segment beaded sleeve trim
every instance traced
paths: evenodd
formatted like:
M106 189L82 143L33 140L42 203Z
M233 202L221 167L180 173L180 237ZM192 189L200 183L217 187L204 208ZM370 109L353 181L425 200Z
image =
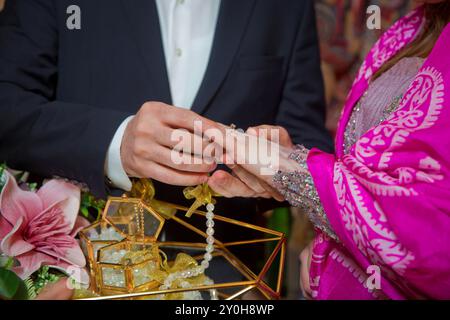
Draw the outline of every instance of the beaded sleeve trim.
M289 159L296 161L300 166L299 170L292 172L288 172L280 171L274 176L273 181L274 185L290 204L295 207L299 207L307 214L309 219L315 227L319 229L338 242L338 239L331 226L322 205L312 178L308 170L306 160L309 152L310 151L303 146L300 145L295 147L294 151L289 155Z

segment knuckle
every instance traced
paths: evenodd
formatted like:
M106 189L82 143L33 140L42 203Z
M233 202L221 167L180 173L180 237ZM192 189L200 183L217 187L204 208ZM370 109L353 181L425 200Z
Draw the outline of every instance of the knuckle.
M142 166L140 160L139 162L139 158L134 155L132 155L129 157L130 161L130 166L133 171L138 175L141 176L144 174Z
M161 103L157 102L159 103L155 103L155 109L158 114L166 116L171 114L172 113L171 107L165 104Z
M201 184L205 182L206 182L207 178L206 176L202 175L199 176L195 179L197 180L195 184L198 185L196 184Z
M188 117L187 114L180 113L179 116L178 122L179 122L181 127L187 127L189 122L190 122Z
M138 112L137 115L139 117L140 117L144 114L149 113L151 111L152 105L150 102L145 102L141 107Z
M136 152L139 148L140 147L140 143L139 143L138 139L134 139L134 141L132 143L132 148L131 148L133 155L137 155L137 152Z
M154 102L148 101L149 102L145 102L142 107L142 110L146 112L150 112L157 108L158 104Z
M132 168L133 170L137 170L138 169L138 165L139 161L134 152L130 154L129 154L127 158L126 157L127 161L126 162L128 166Z
M152 148L152 152L151 153L153 158L159 160L156 162L158 162L162 163L167 162L167 164L171 163L171 160L170 155L168 159L164 148L160 146L156 146Z
M148 133L148 127L147 123L140 118L135 122L134 127L134 132L136 136L140 136L145 135Z
M278 131L279 129L280 136L289 136L288 132L284 127L278 126L277 127Z
M193 126L194 124L194 122L198 121L202 123L202 125L208 126L208 121L200 116L194 112L190 110L182 110L183 112L183 120L186 125Z
M134 148L134 152L137 157L139 158L143 158L147 156L148 154L146 148L144 148L142 144L137 144Z
M146 146L146 145L143 141L145 140L142 138L136 138L133 142L132 149L133 155L138 159L144 158L148 153Z
M131 126L131 130L134 136L137 136L141 134L145 129L145 122L140 118L135 118L132 123Z
M153 124L147 123L145 126L145 133L147 136L154 137L156 136L158 131L157 126L157 124Z

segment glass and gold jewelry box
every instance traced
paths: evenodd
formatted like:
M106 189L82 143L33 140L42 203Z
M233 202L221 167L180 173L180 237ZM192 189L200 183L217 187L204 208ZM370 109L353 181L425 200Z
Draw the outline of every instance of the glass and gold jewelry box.
M280 298L285 260L286 240L283 233L232 219L212 213L213 204L208 206L207 212L187 208L143 197L124 196L119 198L109 198L100 220L80 232L80 240L87 259L90 276L90 286L88 290L80 290L75 294L76 299L104 300L109 299L168 299L172 300L209 299L241 299L246 296L252 298L275 299ZM234 235L240 235L236 241L221 241L219 237L213 236L213 227L217 230L225 227ZM257 267L252 259L254 250L265 250L266 260ZM205 220L208 228L205 233ZM171 231L164 232L166 228Z

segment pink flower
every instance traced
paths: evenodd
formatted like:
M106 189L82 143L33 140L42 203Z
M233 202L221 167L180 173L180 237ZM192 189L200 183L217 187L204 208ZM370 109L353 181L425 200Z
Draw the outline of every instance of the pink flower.
M52 266L66 272L71 267L83 267L86 263L85 258L75 237L81 226L77 220L80 202L80 191L76 186L62 181L54 180L49 181L37 192L24 191L19 188L15 180L10 174L6 173L8 179L0 196L0 251L9 256L13 257L19 261L20 265L12 268L22 279L27 277L44 265Z

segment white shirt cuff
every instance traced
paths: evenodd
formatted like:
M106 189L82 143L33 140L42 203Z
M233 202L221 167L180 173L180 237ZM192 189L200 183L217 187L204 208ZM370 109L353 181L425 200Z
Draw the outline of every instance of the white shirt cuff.
M130 191L132 187L132 183L124 169L122 164L121 157L121 145L123 136L128 123L132 120L133 116L130 116L123 121L117 130L112 140L108 150L106 159L105 164L105 173L112 183L114 187L116 187L126 191Z

